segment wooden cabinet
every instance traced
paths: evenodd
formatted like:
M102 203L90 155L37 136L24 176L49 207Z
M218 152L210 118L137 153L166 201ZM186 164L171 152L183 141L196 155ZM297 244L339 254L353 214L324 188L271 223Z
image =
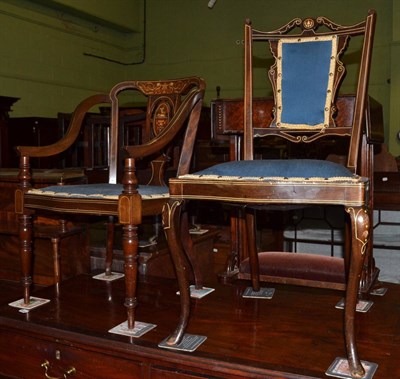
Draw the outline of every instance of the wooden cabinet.
M92 351L86 349L69 341L60 340L57 338L48 338L41 336L35 338L16 332L2 331L0 339L1 341L0 346L1 364L0 373L4 375L20 378L44 378L47 372L47 377L64 378L96 378L98 379L139 378L143 377L143 366L140 361L130 360L125 360L109 354ZM15 360L15 355L8 354L11 351L18 351L18 360Z
M166 368L161 368L155 367L151 369L151 379L178 379L176 378L183 379L198 379L205 378L210 379L210 376L200 375L201 374L191 372L171 369L167 370ZM217 377L213 376L213 378L217 379Z
M163 351L159 350L159 360L153 358L148 360L140 354L136 355L133 353L129 355L119 353L110 349L86 346L78 342L43 335L33 336L35 334L28 335L17 330L5 330L0 327L0 377L31 379L40 378L66 378L87 379L91 378L102 379L129 379L192 379L211 378L209 376L189 367L178 369L164 361ZM240 377L232 376L213 376L215 379L228 377L234 379ZM10 355L10 350L17 353Z
M8 142L9 114L12 105L20 99L18 98L4 96L0 96L0 147L1 145L0 154L0 167L8 167L10 163L9 160L9 155L10 157L9 151L10 147Z
M243 305L241 300L234 300L239 291L228 287L217 286L215 300L198 302L196 306L199 317L192 322L193 331L202 330L211 340L193 354L159 348L158 344L170 333L178 315L179 303L174 280L154 277L140 279L138 320L154 323L158 326L140 338L132 338L112 334L107 331L124 320L124 284L122 280L107 283L93 278L88 275L80 275L62 282L59 286L42 288L34 293L38 297L49 299L49 303L24 314L6 304L21 297L17 293L11 297L8 291L4 297L4 289L0 281L0 377L26 379L45 378L46 368L48 378L99 379L219 379L235 379L252 378L256 379L279 378L293 379L306 378L295 374L279 373L274 366L256 359L239 358L237 350L241 340L227 334L222 330L213 326L217 318L225 318L230 307L226 302L224 292L229 291L228 300ZM238 319L232 323L228 322L226 330L230 331L237 327ZM266 357L262 349L258 357ZM218 331L218 338L211 335ZM75 374L67 376L67 371ZM243 314L249 314L247 309Z
M19 163L19 158L14 149L17 145L34 146L42 146L51 144L57 141L61 136L57 118L33 117L21 117L17 118L10 118L8 124L8 143L10 150L9 152L8 165L2 167L18 167ZM61 158L49 157L51 158L42 158L32 159L31 164L32 168L53 168L60 167Z
M173 360L169 362L168 353L161 349L149 351L149 349L132 346L121 347L120 344L94 339L89 336L84 336L43 327L29 330L24 330L28 324L21 323L17 321L14 327L0 323L0 377L25 379L48 378L66 378L86 379L90 378L103 379L188 379L211 378L209 374L203 373L204 369L191 367L183 361L177 366ZM242 378L234 375L212 375L212 378Z
M112 282L97 281L86 274L62 282L56 292L54 287L40 288L35 296L51 299L49 303L24 314L6 304L21 297L20 284L0 281L0 378L45 379L43 364L46 360L50 363L49 376L62 379L65 372L72 368L76 370L75 375L66 378L153 379L245 379L317 379L326 378L325 372L336 356L342 356L344 345L340 327L342 319L340 311L333 308L342 295L336 291L276 284L276 292L272 301L261 301L241 298L248 283L239 281L232 285L209 282L216 291L202 299L195 300L191 312L190 333L204 335L208 338L197 350L191 353L162 349L157 346L172 330L179 315L179 301L174 280L160 278L142 278L139 283L138 320L157 324L155 328L138 339L111 334L107 330L125 320L123 279ZM380 365L373 379L400 378L400 368L397 363L400 352L398 338L400 331L399 284L385 283L388 290L385 296L375 296L373 308L367 313L359 315L362 326L358 333L363 359Z
M88 246L85 228L78 228L69 224L67 233L58 233L58 221L41 218L39 223L44 225L36 225L36 237L34 241L34 253L35 257L33 265L33 281L38 284L54 284L54 276L53 256L54 252L53 244L55 236L60 238L61 269L63 277L67 277L84 272L88 272L90 263ZM0 172L0 258L1 262L0 269L0 279L20 280L20 265L18 227L17 219L14 210L14 193L18 184L17 169L8 169L2 168ZM87 180L82 170L33 170L33 185L37 188L62 182L66 184L77 184Z

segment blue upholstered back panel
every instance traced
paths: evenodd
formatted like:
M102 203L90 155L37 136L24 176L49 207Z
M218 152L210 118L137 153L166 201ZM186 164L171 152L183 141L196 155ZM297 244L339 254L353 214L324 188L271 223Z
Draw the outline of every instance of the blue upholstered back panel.
M333 79L333 75L331 73L334 67L335 59L335 39L319 40L309 39L293 42L288 42L282 41L280 47L280 58L278 61L278 95L277 99L278 111L278 126L300 126L300 125L325 127L328 122L331 90Z

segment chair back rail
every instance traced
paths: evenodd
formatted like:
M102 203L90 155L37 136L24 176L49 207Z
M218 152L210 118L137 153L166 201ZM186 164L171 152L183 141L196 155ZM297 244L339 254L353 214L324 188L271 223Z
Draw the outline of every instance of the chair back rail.
M110 159L117 157L119 148L117 144L119 119L118 94L123 91L131 89L139 91L147 97L146 112L147 112L145 128L141 143L130 146L122 146L130 158L141 159L151 156L160 152L164 149L174 140L189 116L192 120L188 125L190 129L196 129L189 134L195 136L200 112L191 113L195 106L201 107L205 88L205 84L202 79L195 77L165 81L127 81L119 83L111 90L110 95L112 106L112 134L111 138L114 143L110 147ZM110 167L110 182L117 182L117 166L116 162L112 161ZM193 144L189 143L192 147L190 151L185 144L181 154L191 156ZM193 120L193 117L198 119Z
M122 148L130 158L141 159L158 154L163 154L151 163L153 171L151 183L164 184L163 176L167 159L163 152L175 139L183 126L188 125L185 136L186 140L181 149L181 156L178 165L178 173L188 173L205 89L205 81L197 76L179 79L154 81L126 81L119 83L112 88L109 94L100 94L91 96L81 102L74 111L67 130L64 136L54 144L46 146L17 146L16 150L20 156L20 188L30 188L30 158L47 157L65 152L76 141L83 125L84 118L93 107L103 104L111 104L111 120L109 154L108 162L109 166L109 183L117 183L118 177L119 156ZM133 90L146 97L146 117L143 128L140 133L141 141L135 141L135 145L121 146L120 130L121 114L120 93L129 90Z

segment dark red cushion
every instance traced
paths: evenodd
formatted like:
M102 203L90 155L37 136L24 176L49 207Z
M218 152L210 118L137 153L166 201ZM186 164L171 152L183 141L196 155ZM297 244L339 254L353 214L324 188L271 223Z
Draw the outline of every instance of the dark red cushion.
M264 275L284 277L323 281L339 283L345 283L344 260L340 258L313 254L301 253L275 252L260 252L259 257L260 275ZM246 273L250 272L248 259L244 259L240 266L240 271Z

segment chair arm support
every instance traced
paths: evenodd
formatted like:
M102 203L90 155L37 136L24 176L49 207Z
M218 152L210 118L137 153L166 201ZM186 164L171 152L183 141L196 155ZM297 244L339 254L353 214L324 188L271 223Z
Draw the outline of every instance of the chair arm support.
M17 146L16 149L20 157L28 156L29 157L49 157L60 153L66 150L74 143L78 136L86 113L95 105L105 103L110 103L108 95L102 94L98 94L89 97L82 101L76 108L73 114L66 133L61 139L51 145L43 146Z

